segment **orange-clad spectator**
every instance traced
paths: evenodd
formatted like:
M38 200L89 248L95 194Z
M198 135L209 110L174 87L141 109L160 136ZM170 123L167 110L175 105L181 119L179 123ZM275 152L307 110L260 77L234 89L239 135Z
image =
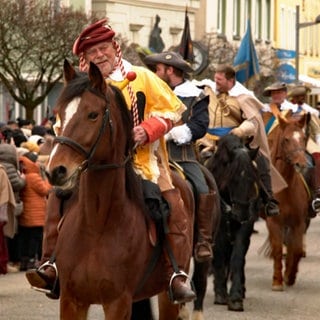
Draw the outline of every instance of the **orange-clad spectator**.
M26 185L20 194L24 205L22 214L19 218L19 238L21 242L21 263L20 270L24 271L34 267L40 252L41 255L42 246L43 226L44 226L47 201L47 197L52 188L50 184L41 174L39 165L37 162L37 153L29 152L19 158L22 169L26 179Z

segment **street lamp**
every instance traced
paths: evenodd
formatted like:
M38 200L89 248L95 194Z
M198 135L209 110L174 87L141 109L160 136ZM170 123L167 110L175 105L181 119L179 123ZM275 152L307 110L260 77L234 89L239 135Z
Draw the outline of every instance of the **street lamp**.
M300 28L302 28L314 25L320 23L320 15L317 16L314 22L306 22L300 23L300 7L298 4L296 7L296 34L295 53L295 69L296 67L295 80L297 84L299 81L299 32Z

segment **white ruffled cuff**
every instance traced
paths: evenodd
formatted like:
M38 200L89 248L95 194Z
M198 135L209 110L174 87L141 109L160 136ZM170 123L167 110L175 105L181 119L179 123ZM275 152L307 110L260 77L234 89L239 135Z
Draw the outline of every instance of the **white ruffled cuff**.
M171 140L172 139L176 144L180 145L185 144L190 142L192 138L192 134L190 128L186 125L188 124L182 124L184 125L177 126L171 129L169 133L168 134L169 136L167 140Z

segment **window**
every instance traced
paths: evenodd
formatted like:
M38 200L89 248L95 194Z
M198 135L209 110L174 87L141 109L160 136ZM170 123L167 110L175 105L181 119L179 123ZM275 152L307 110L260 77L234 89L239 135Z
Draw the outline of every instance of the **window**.
M218 0L218 10L217 15L218 13L217 22L218 20L217 29L218 33L223 34L225 34L225 27L226 9L226 1L224 0Z
M241 0L233 0L233 36L236 40L240 39L240 25L241 7Z

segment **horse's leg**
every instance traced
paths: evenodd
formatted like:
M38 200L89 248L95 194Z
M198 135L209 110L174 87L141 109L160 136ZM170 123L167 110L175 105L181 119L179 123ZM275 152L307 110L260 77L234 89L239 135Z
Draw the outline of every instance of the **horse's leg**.
M149 320L154 320L154 319L152 311L151 303L150 299L143 299L145 300L138 301L133 303L132 308L131 320L138 320L142 319Z
M232 311L243 311L243 300L245 296L245 265L246 255L249 248L250 242L250 238L253 231L253 223L245 223L247 224L242 224L239 230L237 230L230 261L231 288L230 289L228 304L228 309Z
M203 303L206 292L207 286L207 279L210 265L211 261L203 262L201 263L194 261L194 270L192 279L194 284L196 293L197 293L197 297L195 301L194 302L194 306L193 319L195 319L199 320L203 319Z
M213 268L213 273L214 277L213 282L214 291L215 295L214 300L214 304L221 304L226 305L228 296L227 291L227 283L229 271L228 268L231 251L230 243L227 238L228 237L226 231L221 229L222 225L221 223L216 239L214 250L214 257L212 266Z
M273 258L273 272L272 291L283 291L283 284L282 265L283 243L283 231L281 226L281 222L279 221L278 217L271 217L266 219L267 226L269 231L269 238L271 245L272 250L271 254Z
M132 309L132 299L130 295L128 294L122 294L119 298L111 303L102 305L104 312L105 316L105 320L129 320L131 319ZM72 319L76 319L78 318L74 318Z
M60 300L60 320L71 320L69 319L85 320L87 319L89 307L91 305L87 304L81 304L77 303L74 299L68 298L67 298L65 294L61 293Z
M171 303L168 296L166 292L163 292L158 295L159 316L159 320L177 320L178 318L179 310L179 306L180 305Z
M298 265L300 260L303 255L303 240L305 227L305 223L299 223L301 224L290 229L288 240L286 260L286 266L284 278L286 285L291 286L295 283L296 277L298 270Z

